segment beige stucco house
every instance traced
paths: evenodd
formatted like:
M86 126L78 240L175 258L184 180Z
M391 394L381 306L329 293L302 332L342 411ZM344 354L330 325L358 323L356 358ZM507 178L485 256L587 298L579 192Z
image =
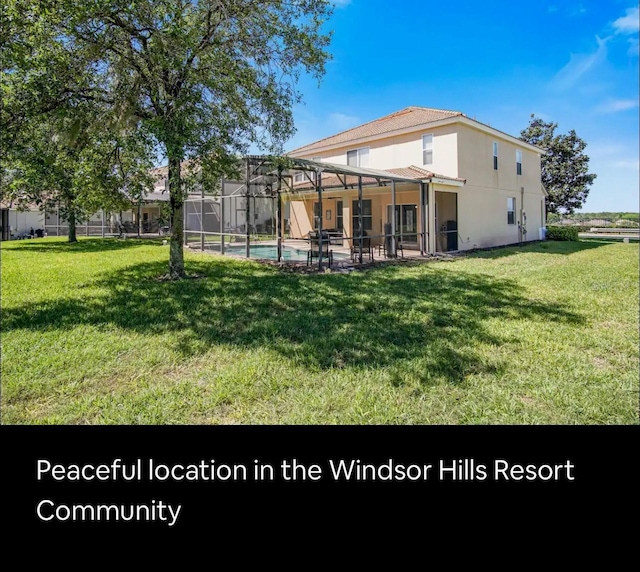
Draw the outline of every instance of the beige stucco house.
M427 252L443 252L490 247L540 239L545 222L545 192L542 186L540 160L543 150L457 112L419 107L409 107L392 114L290 151L288 156L322 162L381 170L416 181L395 184L393 201L389 185L381 186L375 178L362 178L362 218L358 212L358 194L356 177L329 175L322 176L322 213L307 172L294 173L292 191L286 198L289 202L287 215L289 235L293 238L302 238L315 228L330 229L351 238L358 225L362 225L374 244L382 244L392 222L392 213L395 209L395 230L404 248L418 248L419 242Z

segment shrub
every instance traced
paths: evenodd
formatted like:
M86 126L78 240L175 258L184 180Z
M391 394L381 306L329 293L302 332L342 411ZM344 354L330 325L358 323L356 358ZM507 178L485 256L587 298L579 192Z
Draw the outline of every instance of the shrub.
M568 226L548 226L546 230L546 238L550 240L565 241L579 241L578 233L579 231L578 227Z

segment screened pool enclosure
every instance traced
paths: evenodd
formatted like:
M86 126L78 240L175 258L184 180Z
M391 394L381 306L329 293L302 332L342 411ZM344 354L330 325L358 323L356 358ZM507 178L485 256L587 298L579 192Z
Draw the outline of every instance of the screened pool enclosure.
M428 183L412 172L397 173L295 158L276 159L264 156L248 156L243 159L243 176L238 180L221 179L216 188L202 189L198 195L190 194L185 203L184 231L185 243L189 247L222 254L323 266L347 263L361 263L380 258L395 257L407 248L424 255L427 251L428 221L426 200Z

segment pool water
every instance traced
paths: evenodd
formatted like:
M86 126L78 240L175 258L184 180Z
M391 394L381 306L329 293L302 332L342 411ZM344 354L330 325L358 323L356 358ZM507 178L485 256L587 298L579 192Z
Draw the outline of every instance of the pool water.
M277 260L277 246L273 245L250 245L250 258L256 258L272 260ZM299 250L295 248L287 246L282 246L282 260L286 261L307 262L307 250ZM245 256L245 245L234 246L226 246L225 251L231 254L235 254L239 256ZM349 258L348 254L334 252L333 255L334 260L345 260Z

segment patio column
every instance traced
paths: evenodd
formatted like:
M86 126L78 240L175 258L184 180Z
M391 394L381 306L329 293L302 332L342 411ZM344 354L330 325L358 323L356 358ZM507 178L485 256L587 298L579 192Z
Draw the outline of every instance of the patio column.
M224 234L225 228L225 203L224 196L225 180L223 176L221 179L220 202L220 211L221 223L220 221L221 229L221 254L224 254L225 248L225 238Z
M104 238L105 236L105 213L104 209L101 209L101 237Z
M318 225L318 235L319 253L318 257L319 261L319 270L322 271L323 265L323 238L322 234L323 226L323 215L322 192L322 175L321 171L317 170L316 173L316 180L320 215ZM310 244L310 248L313 248L312 244Z
M419 242L420 248L420 254L423 255L425 254L426 223L425 195L425 183L420 182L419 205L420 219L420 233L421 233Z
M141 236L141 198L138 199L137 214L137 219L138 217L137 224L137 237L140 238Z
M245 187L246 203L245 207L246 245L245 253L247 258L250 258L250 195L249 191L250 187L250 163L249 159L246 159L246 182Z
M358 239L359 245L359 263L362 264L363 260L363 209L362 196L363 192L362 185L362 176L358 174L358 223L359 235Z
M205 198L205 192L204 185L201 184L201 206L200 227L201 249L204 253L205 247L204 223Z
M392 237L390 243L391 248L390 251L390 256L395 257L396 255L396 235L397 231L396 226L396 191L395 180L391 180L391 198L392 202L391 207L391 231Z
M429 237L428 248L428 252L435 253L437 249L436 248L436 242L438 230L435 224L435 213L436 205L434 184L430 183L428 186L428 198L429 204L435 206L431 210L433 214L430 213L430 217L429 226L431 230Z
M426 229L425 246L425 254L431 252L429 244L430 244L431 227L430 214L430 205L431 203L429 191L430 184L426 182L425 187L425 197L426 201L425 210L425 225Z

